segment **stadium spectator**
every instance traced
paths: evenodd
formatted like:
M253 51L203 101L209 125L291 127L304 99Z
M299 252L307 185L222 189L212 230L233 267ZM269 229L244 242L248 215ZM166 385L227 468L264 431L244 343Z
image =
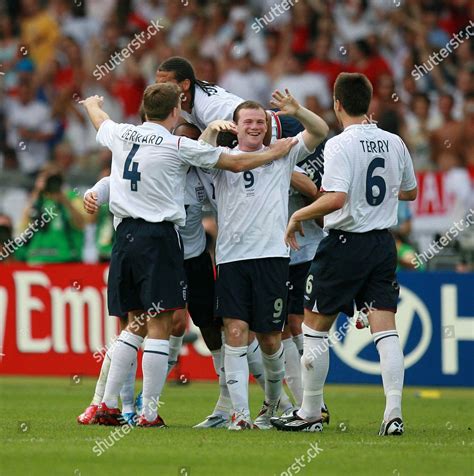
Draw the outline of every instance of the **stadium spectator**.
M37 229L26 245L19 250L21 258L29 264L38 264L76 262L81 261L83 242L83 230L85 223L81 199L74 191L64 191L63 186L63 177L61 169L55 164L49 164L44 167L36 180L34 189L30 196L28 205L24 212L22 230L26 229L30 223L36 223Z
M227 70L219 81L220 86L238 96L244 98L258 102L267 107L270 98L271 86L270 80L264 72L256 68L252 62L250 53L244 45L238 44L233 44L230 55L235 66Z
M21 43L24 49L21 54L29 54L35 63L40 69L46 66L53 57L56 44L59 38L60 34L59 26L52 16L44 9L42 9L39 0L21 0L22 12L22 18L20 23L21 37Z
M464 140L463 133L463 126L462 122L458 121L453 118L453 112L454 100L451 95L444 93L439 96L438 103L438 109L443 121L440 127L432 131L430 139L431 142L432 160L437 163L440 155L444 150L449 149L453 154L460 155L462 154L462 145Z
M407 113L405 126L402 132L402 136L411 152L415 170L429 170L434 168L434 164L431 159L430 136L431 132L440 126L440 121L430 113L430 99L425 93L417 93L412 97L411 107L411 111Z
M10 101L6 107L7 130L8 134L7 138L7 142L10 147L18 151L17 154L21 171L28 174L34 174L47 162L49 150L48 142L53 136L55 126L51 116L51 108L46 104L35 99L35 90L31 81L27 80L20 83L18 90L18 98Z
M290 56L287 61L285 73L279 77L273 85L273 89L284 91L287 87L299 103L305 104L307 96L315 96L324 108L330 108L331 96L326 79L323 75L304 71L305 59L300 56Z

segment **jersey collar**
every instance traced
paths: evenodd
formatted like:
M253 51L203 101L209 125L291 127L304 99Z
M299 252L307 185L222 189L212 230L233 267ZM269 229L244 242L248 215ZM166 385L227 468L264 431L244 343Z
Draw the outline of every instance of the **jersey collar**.
M366 123L362 124L355 124L348 126L345 129L344 127L344 132L355 128L368 128L373 129L377 128L377 125L374 123Z
M159 129L165 133L171 135L171 132L163 126L159 124L152 122L146 121L141 125L154 129L158 128Z

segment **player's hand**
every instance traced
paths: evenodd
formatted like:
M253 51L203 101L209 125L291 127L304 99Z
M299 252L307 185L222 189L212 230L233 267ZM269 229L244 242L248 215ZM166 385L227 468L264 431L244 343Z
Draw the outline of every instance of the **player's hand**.
M225 132L223 131L231 132L237 135L237 128L235 123L231 121L221 120L216 120L212 122L211 122L209 126L214 132Z
M269 145L268 149L275 160L283 157L287 155L291 149L298 141L295 137L288 137L290 138L279 139Z
M97 198L98 200L97 194L96 192L90 192L85 195L83 202L84 208L88 214L94 214L98 211Z
M272 99L270 100L270 104L280 109L280 111L276 112L276 115L287 115L294 116L300 107L301 107L297 100L292 96L288 89L284 89L286 94L281 93L279 90L274 91L272 95Z
M90 106L95 106L102 107L104 100L103 96L94 95L87 98L78 102L81 104L85 106L86 108Z
M299 250L300 248L296 238L296 231L302 236L304 236L304 232L302 222L293 219L295 218L291 217L287 226L284 239L286 244L294 250Z

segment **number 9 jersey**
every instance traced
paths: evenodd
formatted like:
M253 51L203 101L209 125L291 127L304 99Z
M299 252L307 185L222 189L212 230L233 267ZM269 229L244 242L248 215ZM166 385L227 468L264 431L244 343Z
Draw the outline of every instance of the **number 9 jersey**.
M341 209L325 216L325 230L335 229L358 233L391 228L397 224L398 195L400 190L407 191L416 188L416 179L411 158L406 146L399 136L380 129L374 124L357 124L346 127L342 133L328 140L324 150L324 173L322 181L322 192L344 192L348 195L345 204Z

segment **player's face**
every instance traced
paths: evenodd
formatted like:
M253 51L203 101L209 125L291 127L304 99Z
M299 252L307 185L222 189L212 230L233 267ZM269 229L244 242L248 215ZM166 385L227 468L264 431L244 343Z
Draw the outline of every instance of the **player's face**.
M254 150L258 149L263 145L263 141L267 130L267 126L266 115L264 111L260 109L243 109L239 111L239 116L237 126L239 146Z
M174 72L163 71L157 70L155 77L155 83L163 83L170 82L179 86L183 92L182 99L182 109L188 112L191 112L191 108L189 106L191 98L191 95L189 91L189 79L181 82L177 81L176 77Z

